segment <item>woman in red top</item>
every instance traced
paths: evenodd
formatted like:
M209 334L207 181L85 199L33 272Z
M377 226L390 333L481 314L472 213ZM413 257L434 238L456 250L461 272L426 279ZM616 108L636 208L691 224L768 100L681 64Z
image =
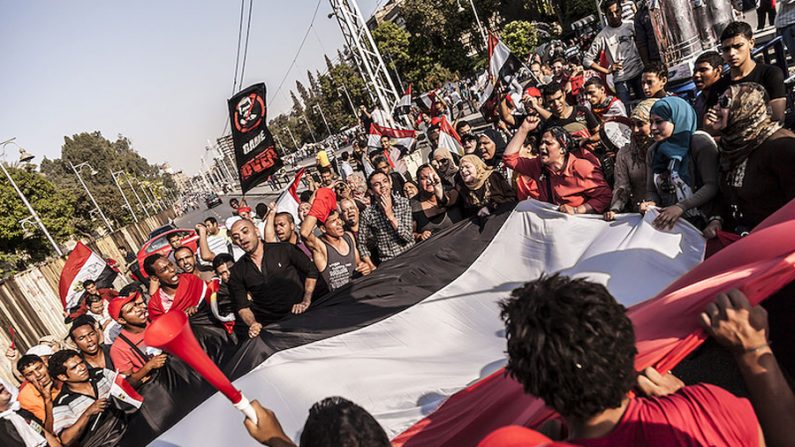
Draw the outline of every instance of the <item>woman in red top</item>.
M507 147L503 157L504 164L519 173L532 179L537 183L537 197L530 197L546 202L558 205L560 211L569 214L595 214L603 213L609 205L612 198L612 192L600 169L589 161L581 159L570 153L576 146L568 132L559 127L551 127L545 130L539 144L539 157L532 159L519 156L519 152L528 133L536 129L539 123L538 117L527 117Z

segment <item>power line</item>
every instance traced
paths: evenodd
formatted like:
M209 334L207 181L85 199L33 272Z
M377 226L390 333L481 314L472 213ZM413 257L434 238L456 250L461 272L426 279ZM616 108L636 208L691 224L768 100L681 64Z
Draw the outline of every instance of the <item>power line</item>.
M249 7L247 23L246 36L244 49L243 54L243 61L241 70L239 83L242 88L244 76L247 58L247 54L250 32L250 28L251 20L253 5L253 0L249 0Z
M240 55L242 36L243 20L244 12L245 0L241 0L241 7L239 23L239 27L236 59L234 75L232 94L234 94L237 90L237 83Z
M318 2L314 11L311 21L298 49L295 56L292 61L278 87L275 92L271 96L269 102L272 102L281 90L290 72L294 66L307 39L309 34L311 31L319 9L322 0L318 0Z

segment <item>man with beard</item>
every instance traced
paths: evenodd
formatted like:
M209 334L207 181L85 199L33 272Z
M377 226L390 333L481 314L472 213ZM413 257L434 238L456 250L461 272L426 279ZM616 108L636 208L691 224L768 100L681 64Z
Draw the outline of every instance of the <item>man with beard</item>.
M120 296L109 303L109 314L122 326L122 330L110 349L110 355L116 370L126 375L129 382L134 385L144 382L152 372L163 367L166 363L167 355L154 348L148 348L144 342L144 332L147 326L147 318L148 314L146 304L140 294L134 293L129 296Z
M641 75L644 65L635 42L635 28L633 23L622 21L621 0L606 0L600 5L607 19L607 26L600 31L585 54L583 60L583 66L597 71L605 75L612 74L615 82L615 89L618 96L625 105L632 99L631 91L637 99L641 97ZM606 69L598 63L599 56L603 51L609 64Z
M309 214L301 226L301 235L313 253L313 262L331 292L349 283L356 271L363 275L368 275L372 269L373 265L362 261L356 247L353 235L345 231L340 214L337 209L333 191L327 188L318 189L318 195ZM312 234L318 221L320 222L323 235L319 238Z
M311 251L306 245L297 232L293 215L288 212L275 212L276 207L275 203L270 203L268 212L264 228L264 241L268 243L275 243L279 242L288 243L296 246L311 259L312 255ZM310 204L307 204L307 213Z
M17 364L17 369L25 379L19 392L18 399L21 408L29 412L39 420L48 431L53 431L53 402L60 391L60 387L52 379L43 359L35 355L27 354L22 356Z
M347 198L340 201L340 205L341 217L344 223L345 230L351 232L355 239L358 235L359 231L359 225L360 213L355 201Z
M371 204L362 215L357 241L362 259L366 262L370 262L372 254L367 246L367 242L371 239L376 240L376 253L381 261L389 260L401 254L413 246L415 242L413 235L413 223L410 204L408 200L393 192L391 177L379 169L370 175L368 181L373 199Z
M76 319L73 323L69 331L69 336L79 350L83 358L91 368L106 368L114 371L115 369L110 352L110 346L106 344L100 344L99 339L99 332L97 331L96 322L92 317L85 315Z
M236 310L243 323L249 327L248 334L251 338L257 337L264 325L277 321L291 313L296 314L304 312L311 305L311 299L316 283L318 272L311 260L293 245L284 243L263 243L253 223L242 219L232 226L232 238L234 243L247 253L235 263L230 275L229 286ZM248 293L253 298L249 302Z
M191 274L206 282L211 280L213 277L212 271L203 271L196 263L196 256L190 248L191 247L183 246L174 251L174 257L177 265L183 273Z
M178 274L173 263L161 255L154 254L144 259L144 269L151 278L152 284L150 288L151 297L148 306L149 320L153 321L171 310L178 310L185 311L196 322L204 322L207 316L207 300L211 293L205 281L191 273L184 273Z

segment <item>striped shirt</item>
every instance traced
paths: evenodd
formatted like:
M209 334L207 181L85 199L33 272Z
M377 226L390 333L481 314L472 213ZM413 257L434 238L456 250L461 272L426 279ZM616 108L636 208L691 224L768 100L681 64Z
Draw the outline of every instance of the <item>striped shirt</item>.
M116 375L115 371L104 369L89 369L89 382L92 386L97 397L96 398L86 395L70 391L68 384L65 384L60 394L53 403L53 430L56 435L60 435L63 430L70 427L76 423L79 418L97 399L109 397L112 385ZM90 423L93 424L95 416Z
M621 4L622 8L622 20L625 21L630 21L630 22L634 20L635 13L635 9L632 8L635 4L633 0L623 0Z

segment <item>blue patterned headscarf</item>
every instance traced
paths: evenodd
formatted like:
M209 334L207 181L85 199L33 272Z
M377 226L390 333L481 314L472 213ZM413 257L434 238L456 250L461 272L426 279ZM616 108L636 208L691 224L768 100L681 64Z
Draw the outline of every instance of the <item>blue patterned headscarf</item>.
M680 178L689 185L693 185L689 172L689 159L688 154L690 150L691 139L697 128L697 119L695 111L691 105L679 97L671 96L659 100L651 107L651 113L674 125L673 134L668 138L657 145L652 165L653 173L661 173L667 171L671 160L678 160L679 162L676 170Z

